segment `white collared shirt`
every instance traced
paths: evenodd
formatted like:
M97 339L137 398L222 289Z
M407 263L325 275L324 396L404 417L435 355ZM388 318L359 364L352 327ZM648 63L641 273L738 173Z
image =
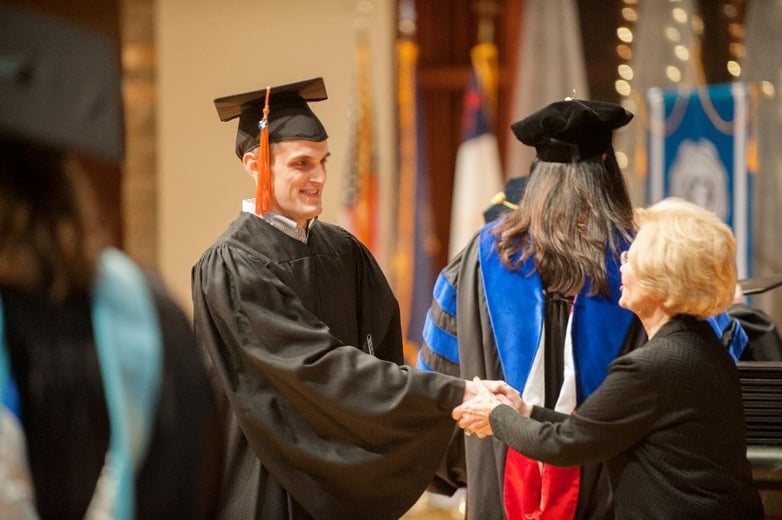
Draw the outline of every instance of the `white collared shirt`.
M296 222L289 218L273 211L270 211L258 216L277 229L290 236L306 244L308 239L308 229L314 219L310 219L307 223L307 228L300 227ZM255 214L255 198L242 200L242 211Z

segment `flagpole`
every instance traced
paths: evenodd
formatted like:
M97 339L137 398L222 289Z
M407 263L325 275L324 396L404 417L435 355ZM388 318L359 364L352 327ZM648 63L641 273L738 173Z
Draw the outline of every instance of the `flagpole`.
M499 77L499 69L495 39L495 17L501 13L496 0L478 0L473 3L473 9L478 18L476 46L471 53L471 58L474 67L477 60L475 49L484 48L492 49L491 61L488 69L478 71L481 82L481 88L485 97L485 109L493 130L496 131L497 111L497 93Z
M399 169L396 248L393 261L395 291L400 305L401 322L404 339L404 355L409 362L417 357L417 348L407 340L413 297L413 291L415 248L414 244L415 228L417 163L416 80L416 69L419 49L415 41L416 25L416 12L413 0L400 0L399 4L398 39L396 44L397 60L397 81Z
M498 91L498 50L494 42L494 18L499 11L495 0L478 0L472 5L479 18L477 41L470 51L471 65L470 79L464 95L462 119L462 140L456 156L452 197L448 255L451 259L467 244L470 239L484 224L483 214L497 192L501 190L503 182L501 160L495 131Z

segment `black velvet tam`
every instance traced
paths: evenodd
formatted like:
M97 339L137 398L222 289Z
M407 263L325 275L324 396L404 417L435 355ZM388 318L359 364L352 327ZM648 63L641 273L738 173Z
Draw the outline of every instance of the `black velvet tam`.
M632 119L633 114L617 104L599 101L571 99L552 103L527 117L511 125L512 132L522 143L535 147L539 160L564 163L588 159L603 154L611 147L612 131L625 125Z

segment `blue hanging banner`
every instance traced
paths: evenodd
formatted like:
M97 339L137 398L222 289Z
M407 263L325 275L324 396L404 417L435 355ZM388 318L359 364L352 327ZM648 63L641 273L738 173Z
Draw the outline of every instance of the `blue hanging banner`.
M749 164L752 111L751 90L745 83L731 83L687 89L668 89L652 88L647 91L649 122L647 130L648 158L647 203L651 204L669 196L680 197L712 211L723 219L733 230L737 243L737 265L739 278L750 277L752 269L752 181Z

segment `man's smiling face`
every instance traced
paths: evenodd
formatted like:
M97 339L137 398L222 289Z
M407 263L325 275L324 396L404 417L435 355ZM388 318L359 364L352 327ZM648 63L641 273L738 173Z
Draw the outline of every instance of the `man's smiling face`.
M327 176L326 163L330 154L327 140L317 142L304 140L291 140L274 143L270 146L271 161L271 172L273 189L271 210L276 212L293 220L300 226L305 227L308 220L318 216L322 211L322 195Z

